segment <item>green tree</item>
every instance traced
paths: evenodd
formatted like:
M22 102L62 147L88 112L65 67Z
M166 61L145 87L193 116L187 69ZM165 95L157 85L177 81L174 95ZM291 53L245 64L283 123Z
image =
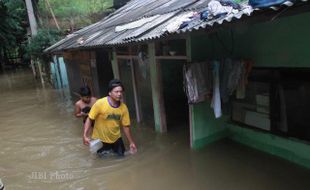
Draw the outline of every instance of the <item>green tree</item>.
M20 49L20 45L25 41L25 37L27 32L26 30L27 20L24 19L27 18L25 5L22 0L1 0L0 3L0 41L1 39L0 48L0 60L3 64L3 62L8 62L8 56L11 54L15 54L20 52L24 51Z
M59 30L53 29L39 29L37 35L31 38L30 42L29 43L26 48L27 52L26 56L27 55L30 59L30 55L32 60L39 61L38 64L42 65L43 69L43 70L46 74L47 80L50 80L50 69L49 62L51 58L50 55L44 53L44 50L56 42L61 39L61 34ZM36 67L38 66L37 64Z
M61 32L55 29L39 29L37 35L31 38L30 42L27 47L27 53L29 57L30 55L35 59L39 59L44 62L46 62L49 60L49 56L43 52L46 48L57 42L61 37Z

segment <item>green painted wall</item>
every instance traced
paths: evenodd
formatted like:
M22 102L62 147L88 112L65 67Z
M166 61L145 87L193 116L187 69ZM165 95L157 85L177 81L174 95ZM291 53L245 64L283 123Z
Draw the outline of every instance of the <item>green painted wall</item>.
M218 119L216 119L214 115L213 110L210 106L210 101L206 101L198 104L194 104L191 114L192 116L191 120L192 126L192 140L191 144L193 149L198 149L212 142L219 140L219 139L227 137L228 133L226 123L228 117L224 116ZM222 53L220 48L215 47L216 44L212 42L212 40L206 35L204 36L192 36L190 40L191 42L191 56L192 62L199 61L203 61L223 57ZM213 51L216 49L218 51L217 54Z
M226 129L227 127L226 122L228 118L226 117L225 116L219 119L215 119L213 111L214 110L210 108L210 101L206 101L206 102L199 103L194 105L193 107L192 116L192 137L193 141L192 144L192 148L196 149L200 148L209 143L213 142L222 138L227 137L228 134Z
M249 27L240 32L241 31L236 30L237 40L243 42L239 45L236 44L236 55L251 58L256 62L257 66L276 67L309 67L310 52L309 47L310 39L309 35L310 29L309 19L310 21L310 13L300 15L282 18L274 21L261 24L257 24Z
M310 13L304 13L299 15L282 18L263 23L227 28L220 29L217 33L213 33L200 36L191 36L192 46L192 55L193 61L200 61L214 59L219 59L228 57L237 58L251 58L255 63L254 67L310 67L310 26L309 22L310 18ZM225 136L227 134L234 140L247 145L278 156L304 166L310 168L310 145L302 142L284 138L267 133L257 132L259 131L239 127L227 123L225 120L229 120L229 115L218 120L214 119L214 115L209 107L209 103L206 103L194 105L192 115L193 131L193 147L199 148L206 144Z
M310 67L310 50L309 46L310 42L310 26L309 22L310 18L310 13L305 13L295 16L286 17L263 23L231 27L231 28L226 27L219 30L217 36L214 32L209 35L199 36L195 36L191 39L194 47L193 54L198 60L228 57L239 58L252 58L255 62L255 66L272 67ZM231 30L233 33L233 39L232 41Z

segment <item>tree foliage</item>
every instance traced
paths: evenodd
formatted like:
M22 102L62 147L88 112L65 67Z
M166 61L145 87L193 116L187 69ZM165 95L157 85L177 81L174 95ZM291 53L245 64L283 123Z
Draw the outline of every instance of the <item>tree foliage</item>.
M28 45L27 27L29 27L27 9L24 0L0 0L0 62L4 62L12 52L17 56L24 57L24 52L27 52L28 57L32 56L43 60L47 58L43 54L44 49L60 39L60 34L69 29L74 30L85 26L97 21L103 17L101 13L113 6L113 0L36 0L32 0L34 8L38 18L39 30L37 36L32 39ZM62 32L57 32L53 29L56 29L54 22L51 15L51 9L56 16Z
M5 47L6 48L14 48L19 42L23 41L26 31L24 27L23 26L26 22L25 18L27 18L25 5L23 1L21 0L2 0L0 3L0 41L1 39L0 47L1 49Z
M48 59L48 56L43 52L44 50L45 49L58 41L61 37L60 31L59 31L55 29L39 29L37 35L31 38L30 42L27 47L27 55L30 56L30 54L33 58L38 59L45 61L49 60Z
M27 31L25 26L27 25L27 13L25 4L23 0L0 0L0 57L0 61L1 65L5 63L9 64L13 59L16 60L21 57L20 54L25 51L20 45L25 42L26 38Z

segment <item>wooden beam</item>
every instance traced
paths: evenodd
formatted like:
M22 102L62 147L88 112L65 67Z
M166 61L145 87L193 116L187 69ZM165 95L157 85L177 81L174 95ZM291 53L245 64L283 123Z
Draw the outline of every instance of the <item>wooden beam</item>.
M187 56L156 56L156 59L158 60L162 59L160 60L188 60Z
M138 56L128 55L116 55L116 58L119 59L127 59L125 60L130 59L138 59Z
M45 0L46 3L49 9L53 19L55 23L58 30L60 30L60 28L58 22L52 9L48 0Z

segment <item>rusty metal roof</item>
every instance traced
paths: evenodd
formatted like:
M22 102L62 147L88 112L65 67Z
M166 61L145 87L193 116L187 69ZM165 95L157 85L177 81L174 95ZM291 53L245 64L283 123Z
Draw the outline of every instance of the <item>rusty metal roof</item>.
M251 16L253 12L263 10L261 9L253 9L245 3L243 4L242 9L235 13L231 13L215 19L207 20L198 19L194 21L189 25L176 31L171 32L167 32L166 28L169 24L173 24L179 18L191 12L200 12L206 9L210 0L132 0L122 7L107 17L96 23L86 27L69 35L60 41L46 49L45 52L57 52L70 49L74 49L91 48L103 46L112 46L125 44L135 42L158 39L166 35L183 33L206 28L240 19L247 16ZM268 7L270 9L277 10L284 6L293 6L295 2L287 1L279 5ZM297 2L305 2L309 0L301 0Z

